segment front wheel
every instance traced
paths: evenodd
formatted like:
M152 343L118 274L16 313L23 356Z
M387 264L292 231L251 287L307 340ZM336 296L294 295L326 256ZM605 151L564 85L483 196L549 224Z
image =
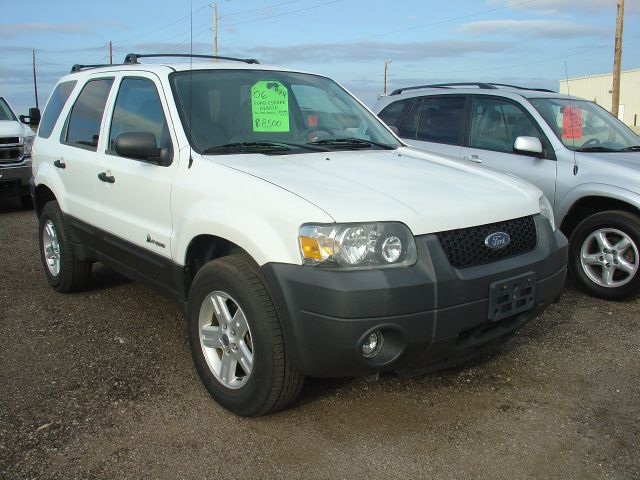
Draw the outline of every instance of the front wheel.
M216 401L231 412L244 416L259 416L284 408L293 401L302 388L303 378L295 369L288 358L278 316L257 265L247 255L234 255L208 262L195 276L188 300L189 343L196 369L207 390Z
M579 288L594 296L609 300L623 300L632 298L640 293L640 277L638 273L640 265L640 219L635 215L622 211L606 211L589 216L578 225L571 235L569 246L569 271Z

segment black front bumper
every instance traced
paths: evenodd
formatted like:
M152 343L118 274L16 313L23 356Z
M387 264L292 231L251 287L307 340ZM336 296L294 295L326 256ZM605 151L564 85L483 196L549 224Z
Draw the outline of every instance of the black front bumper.
M351 271L342 271L285 264L265 264L263 270L281 320L288 352L297 368L306 375L335 377L360 375L389 370L408 372L426 370L467 358L503 340L541 312L561 294L566 274L567 240L559 231L552 232L548 220L536 215L538 242L534 251L500 261L464 269L455 269L450 265L436 235L416 236L418 260L414 266L406 268ZM535 286L530 309L495 321L489 313L490 284L519 276L532 280ZM361 352L362 341L377 328L383 332L385 343L381 354L373 359L365 359Z

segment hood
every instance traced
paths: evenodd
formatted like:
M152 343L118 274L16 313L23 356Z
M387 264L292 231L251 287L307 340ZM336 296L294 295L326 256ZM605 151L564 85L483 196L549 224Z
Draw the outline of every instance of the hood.
M34 134L32 130L21 122L12 120L2 120L0 123L0 137L25 136L33 136Z
M208 159L259 178L285 189L309 201L327 213L337 222L399 221L405 224L417 235L491 223L538 213L540 190L523 181L463 163L451 158L402 147L396 151L377 150L324 152L282 156L253 154L208 156Z

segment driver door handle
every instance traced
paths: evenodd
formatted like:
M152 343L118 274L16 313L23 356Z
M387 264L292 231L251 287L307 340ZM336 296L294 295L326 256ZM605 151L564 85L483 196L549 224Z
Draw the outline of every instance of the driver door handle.
M463 157L463 159L477 163L482 163L482 159L480 159L478 155L474 154L471 154L471 155Z
M113 176L107 175L106 172L102 172L98 174L98 179L104 182L109 183L115 183L115 177Z
M54 166L61 169L65 169L66 168L66 164L61 160L63 159L58 159L53 162Z

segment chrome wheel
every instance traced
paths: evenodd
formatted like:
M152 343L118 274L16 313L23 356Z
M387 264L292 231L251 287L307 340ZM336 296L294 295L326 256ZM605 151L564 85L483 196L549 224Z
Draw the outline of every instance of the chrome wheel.
M603 228L595 231L588 236L582 244L580 255L581 266L587 276L596 284L604 287L613 288L622 286L630 282L638 272L639 262L638 248L632 239L622 231L612 228Z
M209 368L217 380L224 386L231 389L238 389L245 385L251 374L253 366L253 342L251 332L245 314L237 302L227 293L220 291L214 291L205 297L200 309L199 318L199 329L200 345Z
M43 247L46 264L51 275L55 277L59 274L61 266L60 247L55 227L53 222L51 219L47 219L44 226L42 238L43 238Z

